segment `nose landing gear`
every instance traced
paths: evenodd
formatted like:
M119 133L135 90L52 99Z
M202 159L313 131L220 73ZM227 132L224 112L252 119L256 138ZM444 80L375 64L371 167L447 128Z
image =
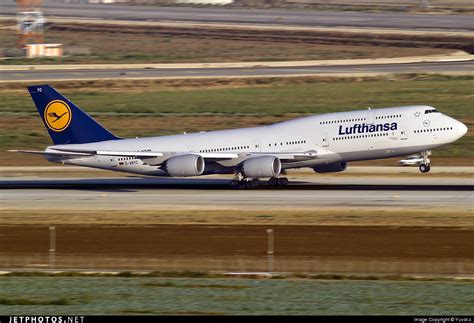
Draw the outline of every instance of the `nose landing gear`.
M423 173L429 172L430 170L430 165L428 164L421 164L419 167L420 171Z
M422 152L423 162L419 167L419 168L422 173L426 173L430 171L430 160L428 157L430 154L431 156L431 151L424 151L426 152Z

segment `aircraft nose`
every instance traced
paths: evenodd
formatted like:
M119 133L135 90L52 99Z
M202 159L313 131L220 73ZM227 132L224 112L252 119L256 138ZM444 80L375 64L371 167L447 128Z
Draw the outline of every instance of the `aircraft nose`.
M459 125L458 126L459 132L461 136L461 137L465 135L466 134L468 129L467 130L467 126L463 123L458 121Z
M468 131L468 127L464 124L461 122L457 121L456 128L457 133L458 131L459 137L459 138L463 137L467 132Z

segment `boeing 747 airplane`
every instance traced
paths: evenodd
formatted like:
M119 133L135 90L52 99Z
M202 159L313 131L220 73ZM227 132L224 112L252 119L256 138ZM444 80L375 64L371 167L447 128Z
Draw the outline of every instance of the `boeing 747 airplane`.
M281 176L289 169L307 167L318 173L340 172L345 170L348 162L401 156L421 152L424 158L419 170L424 173L430 171L429 150L457 141L468 131L463 123L441 113L431 106L418 105L314 115L265 126L144 138L128 139L116 137L73 103L47 84L27 87L54 144L43 151L19 150L14 151L44 155L47 160L58 163L155 176L181 177L214 174L234 174L233 188L255 188L261 178L269 178L269 184L283 186L288 183L287 178Z

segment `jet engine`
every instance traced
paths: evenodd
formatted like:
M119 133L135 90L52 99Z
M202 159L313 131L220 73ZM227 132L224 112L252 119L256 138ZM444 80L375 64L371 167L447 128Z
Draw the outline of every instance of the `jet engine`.
M166 160L165 169L168 174L173 177L178 177L195 176L200 175L204 172L205 164L203 157L199 155L191 154L181 155L172 157Z
M324 173L339 172L344 171L347 167L347 162L334 162L336 163L332 163L320 165L313 167L313 170L318 173Z
M257 178L262 177L274 177L279 175L281 171L281 162L279 158L272 156L262 156L260 157L256 157L250 158L244 161L242 167L242 172L245 177Z

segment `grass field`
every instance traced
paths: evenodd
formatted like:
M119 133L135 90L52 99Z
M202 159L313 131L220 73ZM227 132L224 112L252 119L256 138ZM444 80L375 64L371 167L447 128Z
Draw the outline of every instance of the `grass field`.
M234 80L178 81L82 82L58 82L52 84L70 99L95 117L115 134L125 137L147 136L261 125L312 114L405 105L426 104L433 106L445 113L466 123L471 129L464 138L444 148L436 150L435 155L449 157L473 157L474 137L472 131L474 121L472 109L474 77L417 76L412 78L396 77L389 79L338 79L334 80L313 78ZM0 87L0 165L13 165L13 158L18 165L36 165L41 158L28 158L21 162L4 150L22 148L41 149L51 143L24 85L13 84Z
M421 76L410 78L399 77L374 79L369 78L332 80L313 77L289 79L265 78L255 79L245 83L240 80L214 80L214 84L204 81L202 87L198 79L188 83L164 83L160 81L116 81L109 86L96 83L88 86L87 82L74 82L72 87L65 82L52 82L51 84L89 112L99 116L160 116L164 114L188 115L193 114L255 115L264 116L299 115L334 112L401 105L429 104L456 118L472 118L472 100L474 84L474 77L468 76L463 77ZM0 90L2 97L0 108L0 115L35 115L36 112L24 85L4 85Z
M473 295L472 283L465 282L415 281L362 281L344 280L340 281L299 279L281 280L227 279L202 279L132 277L0 277L0 312L5 315L90 315L104 314L123 315L141 314L162 315L342 315L355 315L359 314L372 315L468 315L472 313L471 302Z
M417 45L412 47L381 46L344 44L306 43L303 39L300 43L292 41L291 36L287 40L269 41L262 39L256 40L246 39L246 35L239 39L228 39L224 36L213 38L208 35L191 35L187 34L169 35L159 31L141 31L129 33L121 32L124 28L134 28L121 26L108 31L106 30L90 31L86 26L83 31L73 30L61 30L61 24L54 24L46 33L45 43L63 43L65 50L72 53L62 58L40 58L34 59L16 58L0 61L0 64L83 63L158 63L181 62L224 62L247 61L280 61L367 58L415 56L450 53L454 50ZM18 37L14 29L0 29L0 48L15 48Z

